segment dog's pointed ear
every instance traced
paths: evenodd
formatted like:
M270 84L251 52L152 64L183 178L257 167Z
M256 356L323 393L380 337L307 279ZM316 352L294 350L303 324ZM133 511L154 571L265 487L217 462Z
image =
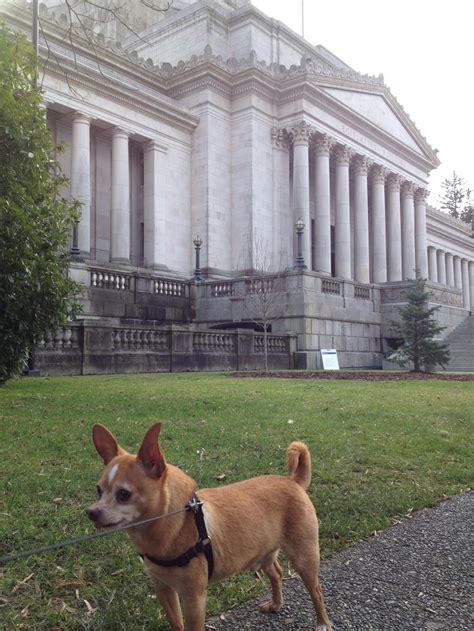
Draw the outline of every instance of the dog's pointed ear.
M106 466L114 457L126 453L118 444L115 438L109 430L104 426L100 424L94 424L92 432L92 436L95 447L98 453L102 458Z
M161 423L156 423L148 430L144 438L138 453L137 459L142 465L149 476L156 478L160 478L166 468L166 462L163 453L159 444L159 436L161 428Z

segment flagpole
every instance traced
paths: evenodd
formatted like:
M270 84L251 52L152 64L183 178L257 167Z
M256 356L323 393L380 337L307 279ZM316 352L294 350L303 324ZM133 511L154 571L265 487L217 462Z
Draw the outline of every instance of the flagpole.
M304 0L302 0L302 12L301 10L302 16L302 36L304 39Z

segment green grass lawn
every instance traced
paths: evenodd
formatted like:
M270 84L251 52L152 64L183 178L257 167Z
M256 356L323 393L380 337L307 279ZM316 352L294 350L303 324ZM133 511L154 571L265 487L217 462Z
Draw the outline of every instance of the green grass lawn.
M304 440L310 447L313 459L313 478L310 491L321 521L321 551L326 557L352 542L391 525L411 511L433 504L448 495L456 494L473 484L474 383L431 381L384 382L233 379L219 374L167 374L142 376L19 379L0 388L0 472L2 480L2 505L0 509L1 555L84 535L94 530L83 510L96 496L95 486L103 468L90 439L92 423L102 422L114 432L125 449L135 452L147 428L156 420L163 420L162 443L169 461L181 465L202 487L223 484L214 478L225 474L225 484L264 473L286 473L285 450L291 440ZM10 564L3 569L0 614L7 629L158 629L167 628L140 562L124 534L118 535ZM264 583L246 574L211 588L207 613L217 613L259 592Z

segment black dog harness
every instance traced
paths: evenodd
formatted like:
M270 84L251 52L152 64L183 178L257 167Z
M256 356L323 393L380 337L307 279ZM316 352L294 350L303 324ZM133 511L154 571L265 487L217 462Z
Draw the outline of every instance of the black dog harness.
M186 510L192 512L194 516L199 535L199 541L185 552L181 555L174 559L168 560L161 560L155 557L145 554L140 554L141 558L145 558L159 566L166 567L184 567L194 558L204 552L208 566L208 581L211 578L214 567L214 561L211 540L208 534L202 509L203 503L198 497L195 492L192 498L185 506Z

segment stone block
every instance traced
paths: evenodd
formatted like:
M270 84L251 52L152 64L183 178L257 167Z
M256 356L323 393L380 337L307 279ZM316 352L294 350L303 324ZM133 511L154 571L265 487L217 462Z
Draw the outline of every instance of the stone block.
M369 351L369 339L367 338L361 337L363 338L358 338L358 350L361 351L365 351L363 352Z
M328 349L333 348L333 337L330 335L320 335L319 338L319 344L320 344L319 348L324 348Z
M349 351L357 351L358 349L358 338L354 337L346 337L346 350Z

